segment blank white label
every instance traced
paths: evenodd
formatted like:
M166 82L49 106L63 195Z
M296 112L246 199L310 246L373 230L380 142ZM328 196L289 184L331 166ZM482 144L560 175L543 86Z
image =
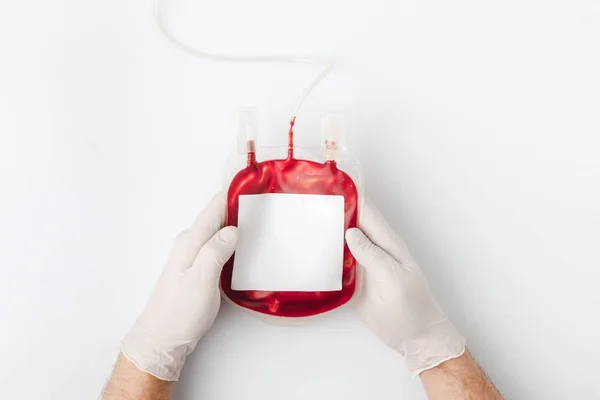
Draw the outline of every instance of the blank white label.
M235 255L232 279L232 290L295 291L336 291L342 289L343 249L344 243L344 196L289 194L261 194L259 195L240 195L239 200L238 222L239 240Z

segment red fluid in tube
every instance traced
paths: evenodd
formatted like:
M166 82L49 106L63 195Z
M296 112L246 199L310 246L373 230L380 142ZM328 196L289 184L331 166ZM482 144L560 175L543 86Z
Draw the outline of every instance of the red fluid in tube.
M357 226L358 204L358 193L354 181L345 173L337 168L335 161L328 161L322 163L306 160L294 159L293 130L295 119L291 119L288 137L288 157L283 160L269 160L257 163L252 150L248 157L248 166L234 177L228 191L227 200L227 225L238 225L239 195L246 195L272 193L281 193L327 195L340 195L344 197L344 230ZM234 255L224 267L221 277L221 286L224 294L237 305L261 313L283 317L301 317L319 314L336 308L348 302L354 294L356 282L356 262L345 242L343 252L342 290L336 291L308 292L288 291L237 291L231 289Z

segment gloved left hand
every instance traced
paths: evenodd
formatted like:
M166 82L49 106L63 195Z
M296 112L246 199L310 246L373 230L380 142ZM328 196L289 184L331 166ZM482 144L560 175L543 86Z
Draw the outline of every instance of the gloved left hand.
M163 380L170 381L177 381L186 358L194 349L199 340L213 324L220 306L219 278L222 267L229 259L234 252L237 241L237 228L229 226L222 229L225 217L226 204L223 194L216 195L189 229L181 233L176 240L170 257L143 312L132 329L122 342L122 354L141 370Z

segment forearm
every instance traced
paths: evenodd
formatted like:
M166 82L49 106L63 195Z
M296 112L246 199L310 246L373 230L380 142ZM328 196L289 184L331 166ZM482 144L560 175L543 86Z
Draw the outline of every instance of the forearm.
M121 354L120 354L110 379L106 387L102 397L103 400L171 400L174 382L163 381L138 369L134 364Z
M501 395L494 386L482 370L473 359L467 350L465 353L459 357L447 361L434 368L425 371L420 374L421 379L429 400L499 400L503 399Z

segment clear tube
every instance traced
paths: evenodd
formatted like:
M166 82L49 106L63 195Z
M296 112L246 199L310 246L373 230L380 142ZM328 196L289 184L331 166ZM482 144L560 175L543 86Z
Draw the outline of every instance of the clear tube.
M210 59L218 61L233 62L240 62L245 63L250 62L255 63L259 62L270 63L287 63L302 64L321 65L324 67L323 71L313 79L301 94L292 113L291 120L295 119L303 103L311 92L332 70L334 65L332 61L322 59L288 56L240 56L228 55L204 52L194 48L180 41L169 32L162 20L160 10L160 0L152 0L152 13L158 29L162 36L178 49L192 56L205 59Z

